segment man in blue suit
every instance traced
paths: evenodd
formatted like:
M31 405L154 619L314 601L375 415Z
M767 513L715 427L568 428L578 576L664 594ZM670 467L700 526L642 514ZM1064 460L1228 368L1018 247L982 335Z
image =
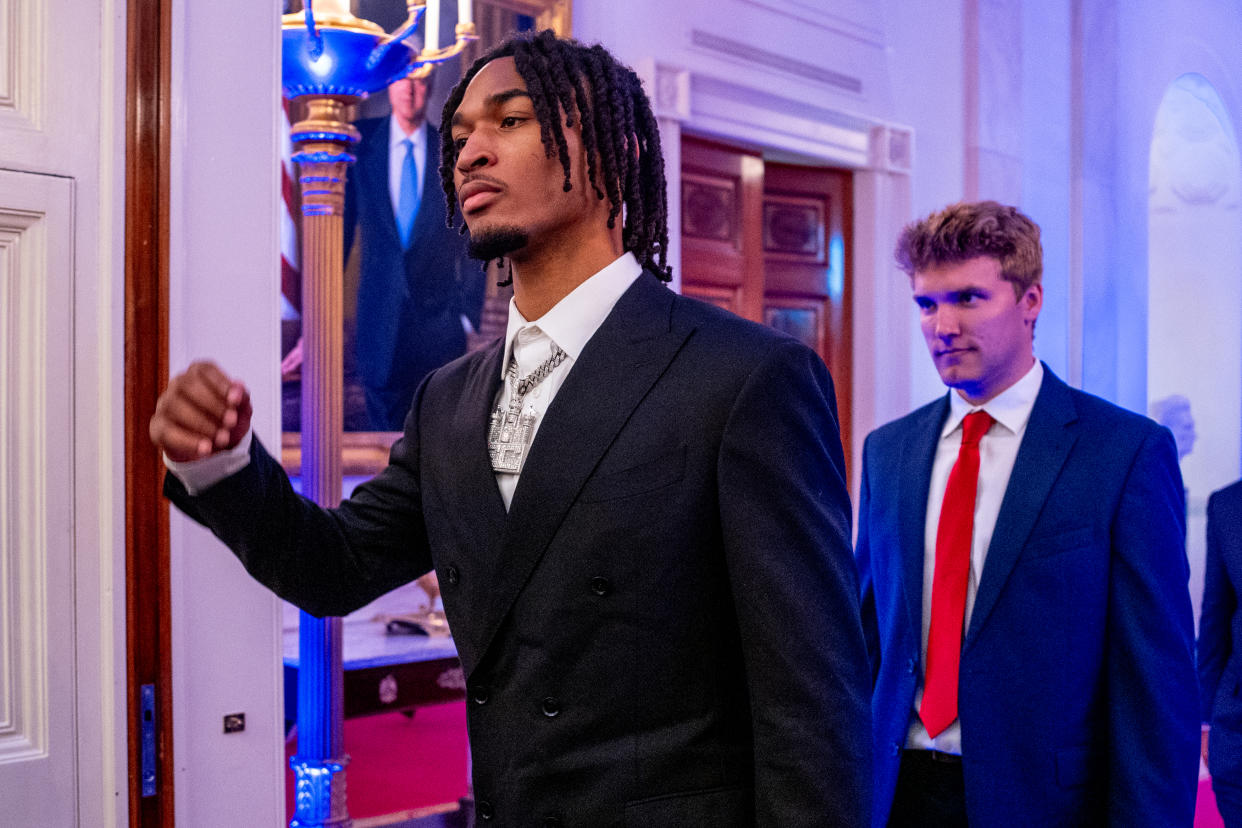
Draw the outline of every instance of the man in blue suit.
M985 202L954 205L904 229L897 246L898 263L909 276L927 344L948 395L872 432L864 447L857 557L874 682L874 825L1071 825L1178 826L1192 823L1197 778L1197 724L1192 622L1184 541L1184 497L1173 439L1166 428L1066 385L1033 356L1034 327L1042 305L1042 255L1037 224L1012 207Z
M1235 643L1242 637L1242 615L1239 611L1239 587L1242 583L1242 494L1242 480L1210 495L1207 508L1207 559L1198 651L1202 720L1205 724L1204 749L1218 808L1227 826L1242 826L1242 648Z
M357 147L357 162L349 171L346 188L345 249L350 249L357 224L360 260L355 343L357 369L365 391L368 418L374 430L400 431L418 383L432 370L465 353L467 327L479 328L485 284L479 265L466 257L464 237L446 225L445 204L439 181L441 135L424 120L428 88L422 79L404 78L387 88L392 116L358 121L361 140Z

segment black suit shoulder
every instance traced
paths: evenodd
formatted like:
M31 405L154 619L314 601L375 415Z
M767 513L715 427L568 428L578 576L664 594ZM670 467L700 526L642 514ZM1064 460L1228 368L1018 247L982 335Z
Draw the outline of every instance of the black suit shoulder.
M1220 519L1233 521L1236 525L1242 522L1242 479L1211 493L1208 502L1208 511L1210 516Z

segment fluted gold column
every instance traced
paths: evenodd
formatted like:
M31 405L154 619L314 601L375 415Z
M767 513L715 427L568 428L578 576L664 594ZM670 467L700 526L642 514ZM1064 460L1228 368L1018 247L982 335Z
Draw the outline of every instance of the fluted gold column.
M323 507L336 507L342 495L341 436L343 421L343 227L345 176L352 158L348 150L360 137L349 121L349 106L358 99L344 96L318 96L309 99L307 117L293 126L292 134L300 149L293 157L299 163L302 200L302 323L303 355L301 399L303 493ZM343 742L343 710L342 631L340 618L319 619L304 613L300 615L298 709L298 755L292 763L296 776L295 815L290 825L305 828L346 828L351 824L346 803L346 757Z

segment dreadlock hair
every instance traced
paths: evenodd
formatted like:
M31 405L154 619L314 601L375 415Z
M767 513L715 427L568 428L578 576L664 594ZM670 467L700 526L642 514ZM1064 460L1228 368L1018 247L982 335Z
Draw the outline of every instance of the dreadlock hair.
M657 122L638 76L599 45L586 46L572 39L559 38L550 30L516 35L477 59L449 95L442 112L440 173L447 200L447 225L453 228L456 211L454 172L457 154L451 132L451 122L473 77L487 64L499 58L514 57L517 72L526 84L539 125L546 158L558 157L564 172L564 192L571 191L571 163L564 129L579 126L588 167L586 176L596 198L609 200L608 228L615 228L617 217L623 217L622 240L624 248L666 282L672 277L667 261L668 236L666 181Z

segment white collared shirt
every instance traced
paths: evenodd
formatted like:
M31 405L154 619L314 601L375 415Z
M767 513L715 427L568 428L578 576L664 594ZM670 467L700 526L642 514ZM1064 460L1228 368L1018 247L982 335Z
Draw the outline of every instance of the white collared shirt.
M389 161L388 165L390 197L394 216L398 215L402 173L406 151L405 144L407 137L399 124L395 115L390 117L389 134ZM426 149L428 137L428 127L425 121L407 138L414 144L412 149L416 173L415 197L421 201L426 173Z
M627 252L579 285L539 319L532 321L525 320L512 298L510 303L504 353L501 363L502 385L494 405L507 408L513 392L512 384L504 379L511 357L517 361L517 377L526 377L550 357L554 342L568 357L533 389L529 391L523 402L523 411L532 413L535 418L531 436L532 442L545 413L586 345L612 310L621 296L642 273L642 268L632 253ZM521 473L496 472L496 481L506 508L510 505Z
M981 406L973 406L956 392L949 392L950 410L937 445L929 488L925 523L920 672L906 747L961 754L961 724L956 720L936 737L932 739L917 715L923 694L923 667L926 663L938 523L949 475L958 455L962 438L962 422L966 415L979 410L986 411L995 421L980 442L980 464L975 508L964 622L964 629L968 629L979 582L1002 502L1044 373L1038 359L1023 377L996 397Z

